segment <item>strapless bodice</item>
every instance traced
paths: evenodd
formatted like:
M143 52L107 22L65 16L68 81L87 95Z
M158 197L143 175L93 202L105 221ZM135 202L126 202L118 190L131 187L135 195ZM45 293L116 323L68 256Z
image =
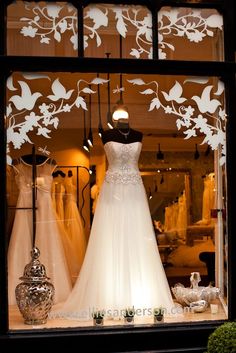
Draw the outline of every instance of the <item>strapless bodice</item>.
M108 161L108 169L105 177L105 181L109 183L136 184L142 182L138 166L138 162L142 146L142 142L134 142L129 144L125 144L118 142L112 141L108 141L104 146L105 151Z

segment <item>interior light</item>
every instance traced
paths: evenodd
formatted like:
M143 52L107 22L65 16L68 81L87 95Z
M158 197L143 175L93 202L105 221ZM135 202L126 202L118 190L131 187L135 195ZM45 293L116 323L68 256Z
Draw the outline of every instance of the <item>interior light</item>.
M83 142L83 146L84 150L87 150L85 151L89 152L89 147L88 142L86 138L84 138Z
M111 129L113 129L113 126L112 115L110 111L108 111L107 116L107 126Z
M88 143L90 147L93 147L93 137L91 128L90 127L89 134L87 140Z
M149 186L149 200L151 200L153 196L152 195L151 188Z
M127 107L124 105L123 100L124 99L120 99L117 103L113 110L113 114L112 117L114 121L123 120L127 120L129 117L129 115Z

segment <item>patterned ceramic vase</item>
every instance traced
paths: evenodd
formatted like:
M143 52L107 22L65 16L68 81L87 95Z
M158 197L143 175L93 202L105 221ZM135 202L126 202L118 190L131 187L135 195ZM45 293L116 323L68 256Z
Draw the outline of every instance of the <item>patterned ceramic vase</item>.
M24 319L25 324L33 325L42 324L46 323L48 316L53 304L54 292L54 288L53 284L49 282L49 279L46 274L45 266L39 262L40 250L34 247L31 252L32 260L25 267L23 276L19 278L22 282L17 285L15 291L16 297L16 301L19 309Z

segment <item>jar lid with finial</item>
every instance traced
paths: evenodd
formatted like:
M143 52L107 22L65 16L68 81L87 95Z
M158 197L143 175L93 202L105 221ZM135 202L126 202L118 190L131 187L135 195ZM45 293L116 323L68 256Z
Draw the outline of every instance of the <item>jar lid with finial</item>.
M45 266L39 261L40 251L37 247L34 247L31 251L31 256L32 260L25 266L23 276L19 278L21 279L19 280L34 282L41 282L47 280L49 280L49 277L47 277Z

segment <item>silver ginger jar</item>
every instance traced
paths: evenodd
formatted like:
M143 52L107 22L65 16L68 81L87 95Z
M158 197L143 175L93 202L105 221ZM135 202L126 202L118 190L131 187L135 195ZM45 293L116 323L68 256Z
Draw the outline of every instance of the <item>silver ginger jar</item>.
M46 274L46 270L44 265L40 263L39 259L40 253L39 248L33 248L31 252L31 259L30 263L25 266L23 276L19 278L22 282L17 285L15 290L16 300L19 309L24 319L24 324L35 325L42 324L46 323L48 316L53 304L54 292L55 292L53 284L49 282L49 279Z

